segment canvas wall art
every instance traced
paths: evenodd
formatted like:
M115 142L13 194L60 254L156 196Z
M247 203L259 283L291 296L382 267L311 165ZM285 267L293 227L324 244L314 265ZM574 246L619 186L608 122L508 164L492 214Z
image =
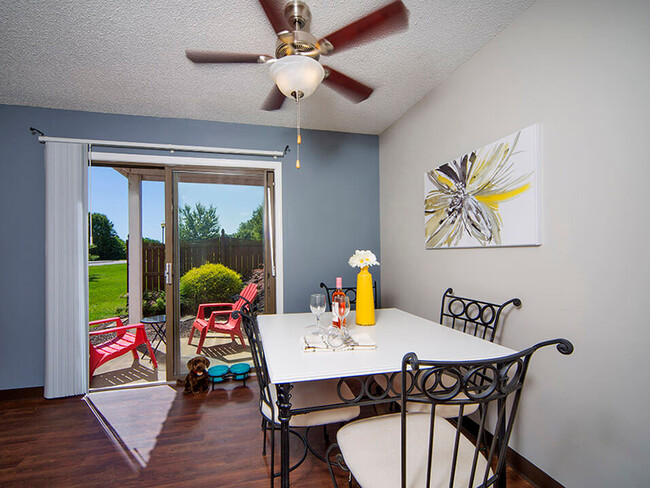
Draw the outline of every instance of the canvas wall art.
M539 209L539 166L540 162L539 125L533 125L437 167L425 173L424 223L426 248L452 248L541 245Z

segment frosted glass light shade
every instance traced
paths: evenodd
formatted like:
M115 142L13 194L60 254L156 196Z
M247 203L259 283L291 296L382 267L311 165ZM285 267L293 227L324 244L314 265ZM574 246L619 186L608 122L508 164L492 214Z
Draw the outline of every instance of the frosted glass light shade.
M316 89L324 78L324 70L319 62L307 56L299 55L290 55L279 59L270 67L270 76L284 95L290 98L295 98L291 93L298 92L302 92L304 98L310 96Z

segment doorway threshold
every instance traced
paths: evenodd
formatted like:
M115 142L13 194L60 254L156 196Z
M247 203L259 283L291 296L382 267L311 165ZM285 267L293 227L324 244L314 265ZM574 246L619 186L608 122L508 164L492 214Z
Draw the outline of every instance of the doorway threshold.
M89 393L93 393L106 391L121 390L143 388L154 386L167 385L172 386L176 386L176 381L154 381L156 382L139 383L133 384L117 385L104 387L92 388L89 389Z

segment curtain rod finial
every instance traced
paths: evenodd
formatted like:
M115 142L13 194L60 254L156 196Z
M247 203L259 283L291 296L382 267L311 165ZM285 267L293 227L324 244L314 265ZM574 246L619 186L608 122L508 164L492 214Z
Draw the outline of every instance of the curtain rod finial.
M34 135L38 134L40 136L45 136L45 134L43 132L36 128L32 127L29 128L31 134Z

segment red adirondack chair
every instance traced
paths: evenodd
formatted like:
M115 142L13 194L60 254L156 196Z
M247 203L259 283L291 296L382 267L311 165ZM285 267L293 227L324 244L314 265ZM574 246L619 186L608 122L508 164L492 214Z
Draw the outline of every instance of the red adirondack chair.
M240 309L245 303L245 299L252 303L257 295L257 284L251 283L244 288L240 294L241 298L236 303L208 303L199 305L196 317L193 323L188 343L190 345L196 329L200 334L200 339L197 348L197 354L200 354L208 331L220 332L230 334L233 341L238 337L242 345L245 346L243 335L241 329L241 317L235 318L232 317L232 312ZM229 316L227 322L223 323L219 323L215 321L216 317L225 315ZM220 308L211 313L208 319L205 318L206 310L210 308Z
M89 366L91 378L98 367L108 361L131 351L135 359L139 358L136 349L138 345L145 344L147 348L154 367L157 368L157 362L150 343L147 337L143 324L124 325L119 317L111 318L89 322L89 325L94 325L115 322L117 327L88 332L90 336L94 336L111 333L118 333L116 338L95 346L90 342L90 359ZM130 329L135 329L135 332L126 332Z

